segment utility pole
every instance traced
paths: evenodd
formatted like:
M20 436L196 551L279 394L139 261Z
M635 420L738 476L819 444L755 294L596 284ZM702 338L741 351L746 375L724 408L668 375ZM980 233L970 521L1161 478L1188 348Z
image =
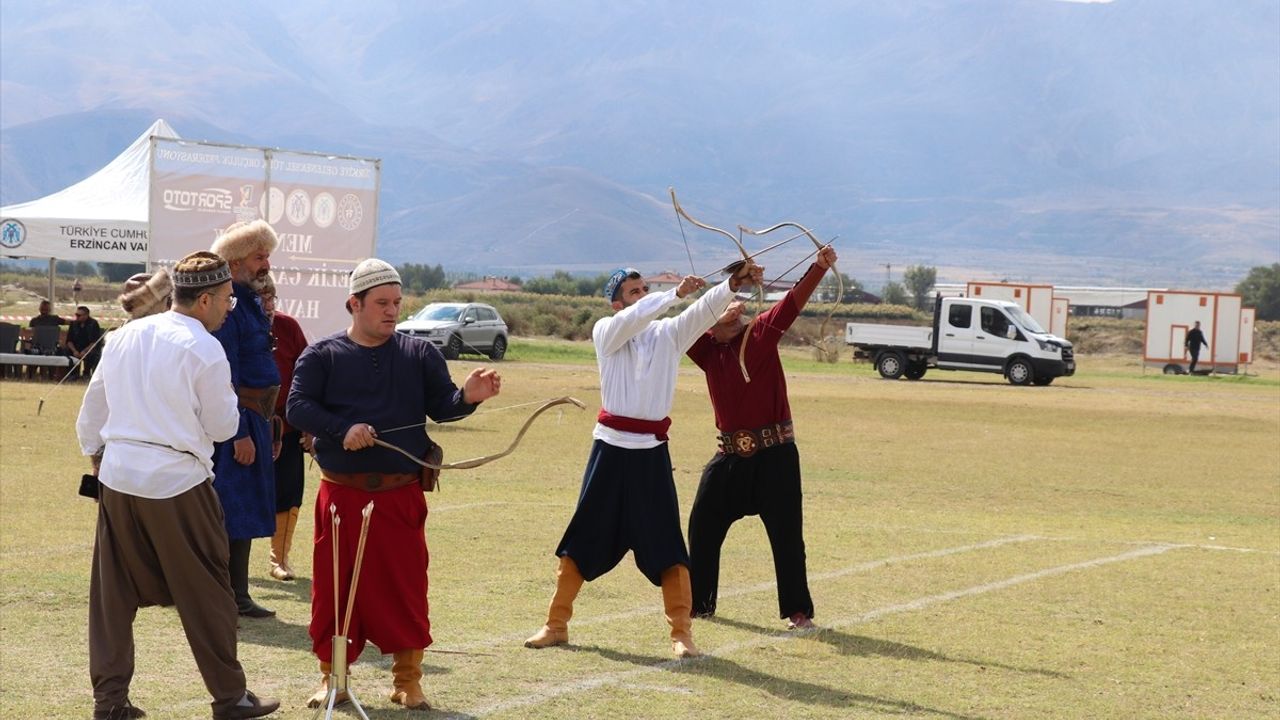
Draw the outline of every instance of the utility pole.
M891 263L886 263L882 265L886 270L886 287L891 281Z

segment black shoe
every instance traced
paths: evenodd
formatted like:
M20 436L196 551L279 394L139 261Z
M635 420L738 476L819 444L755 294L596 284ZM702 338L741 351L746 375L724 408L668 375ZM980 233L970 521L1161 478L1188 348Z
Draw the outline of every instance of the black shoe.
M146 712L141 709L134 706L126 699L123 705L118 705L107 710L95 710L93 714L93 720L131 720L146 717Z
M228 709L213 714L214 720L239 720L262 717L270 714L276 711L280 704L278 700L271 698L260 698L250 691L246 691L245 695L234 705Z
M263 607L250 600L245 604L240 604L237 608L240 616L258 619L274 617L276 612Z

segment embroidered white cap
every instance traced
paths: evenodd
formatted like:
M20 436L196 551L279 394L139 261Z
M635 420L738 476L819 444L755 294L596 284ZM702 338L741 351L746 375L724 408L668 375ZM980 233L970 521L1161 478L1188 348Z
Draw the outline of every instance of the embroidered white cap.
M387 284L401 284L401 279L397 270L390 264L382 260L374 258L369 258L360 262L351 273L349 280L349 293L354 295L377 286Z

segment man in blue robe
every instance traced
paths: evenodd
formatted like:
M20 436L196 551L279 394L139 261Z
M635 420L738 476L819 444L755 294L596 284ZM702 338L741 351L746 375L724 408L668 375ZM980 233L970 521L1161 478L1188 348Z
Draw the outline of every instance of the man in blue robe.
M214 466L214 486L222 505L230 549L229 574L240 616L263 619L276 613L255 603L248 592L248 572L252 538L273 536L275 525L275 501L272 421L281 379L273 356L270 323L264 311L258 291L269 277L269 255L279 243L275 231L263 220L231 225L214 243L211 250L229 262L235 304L221 328L214 334L225 350L239 402L240 425L233 439L215 445Z

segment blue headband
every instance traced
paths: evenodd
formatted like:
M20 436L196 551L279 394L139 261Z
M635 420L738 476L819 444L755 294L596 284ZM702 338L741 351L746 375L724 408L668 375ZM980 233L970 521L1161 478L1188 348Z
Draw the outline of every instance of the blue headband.
M639 271L633 268L627 268L623 267L613 271L609 279L604 286L604 295L608 300L613 301L618 288L625 279L632 274L639 275Z

